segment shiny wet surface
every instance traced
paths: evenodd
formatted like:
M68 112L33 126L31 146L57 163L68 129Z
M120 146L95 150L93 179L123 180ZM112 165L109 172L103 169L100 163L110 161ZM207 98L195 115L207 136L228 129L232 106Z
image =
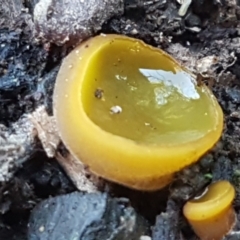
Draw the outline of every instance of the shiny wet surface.
M84 84L82 92L82 100L87 114L92 121L103 129L114 134L142 143L159 144L157 143L176 144L186 142L200 138L214 127L214 112L211 98L206 92L204 88L197 86L195 81L190 74L185 71L160 51L137 42L115 40L97 53L91 62L91 67L86 71L87 84ZM97 96L96 93L102 93Z

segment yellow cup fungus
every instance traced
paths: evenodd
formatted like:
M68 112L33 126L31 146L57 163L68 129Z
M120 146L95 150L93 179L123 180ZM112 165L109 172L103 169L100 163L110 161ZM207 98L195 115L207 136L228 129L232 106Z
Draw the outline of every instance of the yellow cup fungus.
M223 125L223 113L217 101L210 90L204 85L199 86L196 82L195 77L166 53L139 40L119 35L110 34L96 36L82 43L69 54L64 60L57 77L54 93L54 113L61 138L66 146L74 156L88 166L90 171L104 178L132 188L143 190L154 190L162 188L172 181L175 172L195 162L215 144L221 136Z
M207 189L205 193L201 196L190 201L185 204L183 211L185 216L195 232L201 240L220 240L230 231L234 224L236 219L235 212L232 206L233 201L235 196L235 191L233 186L227 181L219 181L210 185Z

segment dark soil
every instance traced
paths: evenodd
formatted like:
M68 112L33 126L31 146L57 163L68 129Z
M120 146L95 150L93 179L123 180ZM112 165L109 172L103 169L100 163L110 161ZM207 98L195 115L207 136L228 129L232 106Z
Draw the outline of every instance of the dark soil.
M181 210L185 201L196 194L202 191L204 187L212 181L223 179L230 180L236 187L237 195L234 205L239 217L240 203L240 69L240 2L228 0L193 0L187 14L182 18L178 16L179 4L174 0L155 0L151 1L135 0L125 0L125 12L123 16L113 18L104 25L101 32L123 34L144 40L145 42L161 48L170 53L180 61L188 66L194 65L192 61L196 61L202 57L215 55L220 59L211 73L217 80L214 85L213 90L223 109L225 116L225 129L220 142L211 153L207 155L197 164L179 173L176 181L170 187L156 193L144 193L128 189L110 183L108 191L112 196L129 198L132 205L153 226L152 235L153 240L162 240L166 239L177 240L182 238L188 240L197 239L182 216ZM29 14L23 12L16 18L0 8L0 123L11 129L11 124L15 122L25 113L30 113L38 106L44 104L49 114L52 114L52 94L55 78L62 59L70 51L71 47L60 47L53 44L44 44L34 40L28 19L37 0L23 1L23 6L29 9ZM0 190L0 239L6 239L27 240L27 226L30 213L36 204L47 198L76 191L74 186L58 164L56 160L47 158L41 146L37 144L33 149L27 160L10 181L1 185ZM235 63L228 67L233 61L233 56L237 57ZM240 237L233 234L232 239L240 239ZM187 60L182 57L187 55ZM236 229L240 228L237 223Z

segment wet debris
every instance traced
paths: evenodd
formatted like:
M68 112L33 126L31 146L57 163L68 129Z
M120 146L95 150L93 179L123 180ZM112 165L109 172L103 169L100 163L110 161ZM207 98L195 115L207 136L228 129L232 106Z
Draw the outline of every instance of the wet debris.
M122 107L117 105L116 106L112 106L110 109L110 113L113 114L118 114L122 112Z
M218 58L215 56L208 56L203 58L202 58L198 60L197 61L196 66L196 70L200 75L201 73L202 77L208 78L209 77L212 75L213 75L214 69L213 71L212 66L218 63Z
M60 45L67 43L73 45L77 44L85 39L90 37L100 30L104 22L105 22L114 16L123 14L123 0L65 0L61 1L49 0L40 0L36 5L34 11L34 16L35 34L37 38Z
M55 240L78 239L91 240L102 239L121 240L125 239L132 240L139 240L141 236L147 235L148 231L148 223L131 208L127 199L115 198L110 198L107 194L97 193L93 193L85 194L76 192L70 194L48 199L42 202L35 207L30 217L29 224L28 240Z

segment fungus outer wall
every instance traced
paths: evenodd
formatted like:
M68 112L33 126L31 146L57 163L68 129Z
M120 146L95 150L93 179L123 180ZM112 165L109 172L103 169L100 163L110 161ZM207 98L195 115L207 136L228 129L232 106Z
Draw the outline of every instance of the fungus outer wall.
M235 197L235 190L233 186L227 181L219 181L210 185L206 190L203 195L197 198L191 200L186 203L183 210L185 216L195 232L199 236L201 240L210 240L214 239L216 240L220 240L231 230L235 223L236 219L236 215L232 205L233 201Z
M54 113L61 138L66 146L74 156L88 166L92 172L104 178L132 188L143 190L154 190L162 188L172 181L174 173L195 162L205 153L212 148L221 136L223 125L223 113L216 99L210 90L204 85L198 87L193 75L162 50L150 46L139 40L119 35L98 35L81 44L65 58L58 74L54 91Z

